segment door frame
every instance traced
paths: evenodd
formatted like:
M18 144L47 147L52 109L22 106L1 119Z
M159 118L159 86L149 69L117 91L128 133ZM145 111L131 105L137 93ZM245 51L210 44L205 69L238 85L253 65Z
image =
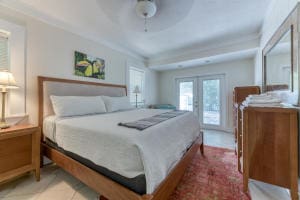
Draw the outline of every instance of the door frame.
M175 91L176 107L179 108L179 92L178 81L181 79L185 79L187 80L192 79L196 79L196 83L198 88L199 88L198 78L199 79L202 77L210 77L223 76L223 83L225 84L221 84L222 88L220 90L222 94L221 95L221 101L222 107L221 112L221 125L219 126L203 126L202 122L200 120L200 115L199 117L200 111L200 106L197 109L196 114L199 120L202 129L207 129L220 130L228 132L232 132L232 130L227 127L229 122L228 118L226 117L230 117L228 111L228 98L227 89L228 85L227 78L226 80L227 74L225 73L209 73L207 74L198 74L190 76L177 76L173 78L175 85ZM197 94L193 95L195 99L197 96L198 104L199 105L200 105L199 101L200 97L199 91L196 91L195 84L194 86L194 90ZM222 111L223 108L223 113ZM195 114L195 109L194 112Z

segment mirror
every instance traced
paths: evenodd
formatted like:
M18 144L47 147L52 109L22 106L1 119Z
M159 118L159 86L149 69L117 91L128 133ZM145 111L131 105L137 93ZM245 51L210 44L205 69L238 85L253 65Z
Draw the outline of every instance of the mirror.
M265 84L266 82L265 89L266 91L279 90L288 90L293 91L293 79L292 72L293 74L292 59L292 31L290 28L280 39L265 55Z

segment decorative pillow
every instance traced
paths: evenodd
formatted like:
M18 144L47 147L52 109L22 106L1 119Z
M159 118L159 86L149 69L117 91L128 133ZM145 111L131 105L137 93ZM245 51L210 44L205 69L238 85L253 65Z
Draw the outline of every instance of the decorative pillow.
M106 112L106 108L101 96L50 96L55 114L59 117L66 117L83 115L104 113Z
M102 98L105 104L107 112L112 112L121 110L125 110L132 109L133 107L130 103L129 97L125 96L121 97L116 97L102 96Z

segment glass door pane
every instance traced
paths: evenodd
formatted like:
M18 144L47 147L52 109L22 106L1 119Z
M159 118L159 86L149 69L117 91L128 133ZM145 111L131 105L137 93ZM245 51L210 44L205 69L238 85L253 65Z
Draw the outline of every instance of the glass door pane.
M193 106L194 92L193 94L194 88L194 82L192 81L188 81L186 82L179 82L179 110L183 110L194 111Z
M203 124L208 125L220 126L221 124L221 105L220 84L220 79L211 79L207 80L203 80L202 85L202 91L203 114L202 112L203 120Z

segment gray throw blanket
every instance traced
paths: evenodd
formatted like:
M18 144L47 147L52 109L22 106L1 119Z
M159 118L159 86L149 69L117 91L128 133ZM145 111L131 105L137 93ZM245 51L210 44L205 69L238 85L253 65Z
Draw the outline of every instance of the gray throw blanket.
M164 113L147 118L135 121L135 122L120 123L117 125L130 128L134 128L141 131L145 129L160 123L167 120L189 112L190 111L184 111L174 110L176 111L172 111Z

